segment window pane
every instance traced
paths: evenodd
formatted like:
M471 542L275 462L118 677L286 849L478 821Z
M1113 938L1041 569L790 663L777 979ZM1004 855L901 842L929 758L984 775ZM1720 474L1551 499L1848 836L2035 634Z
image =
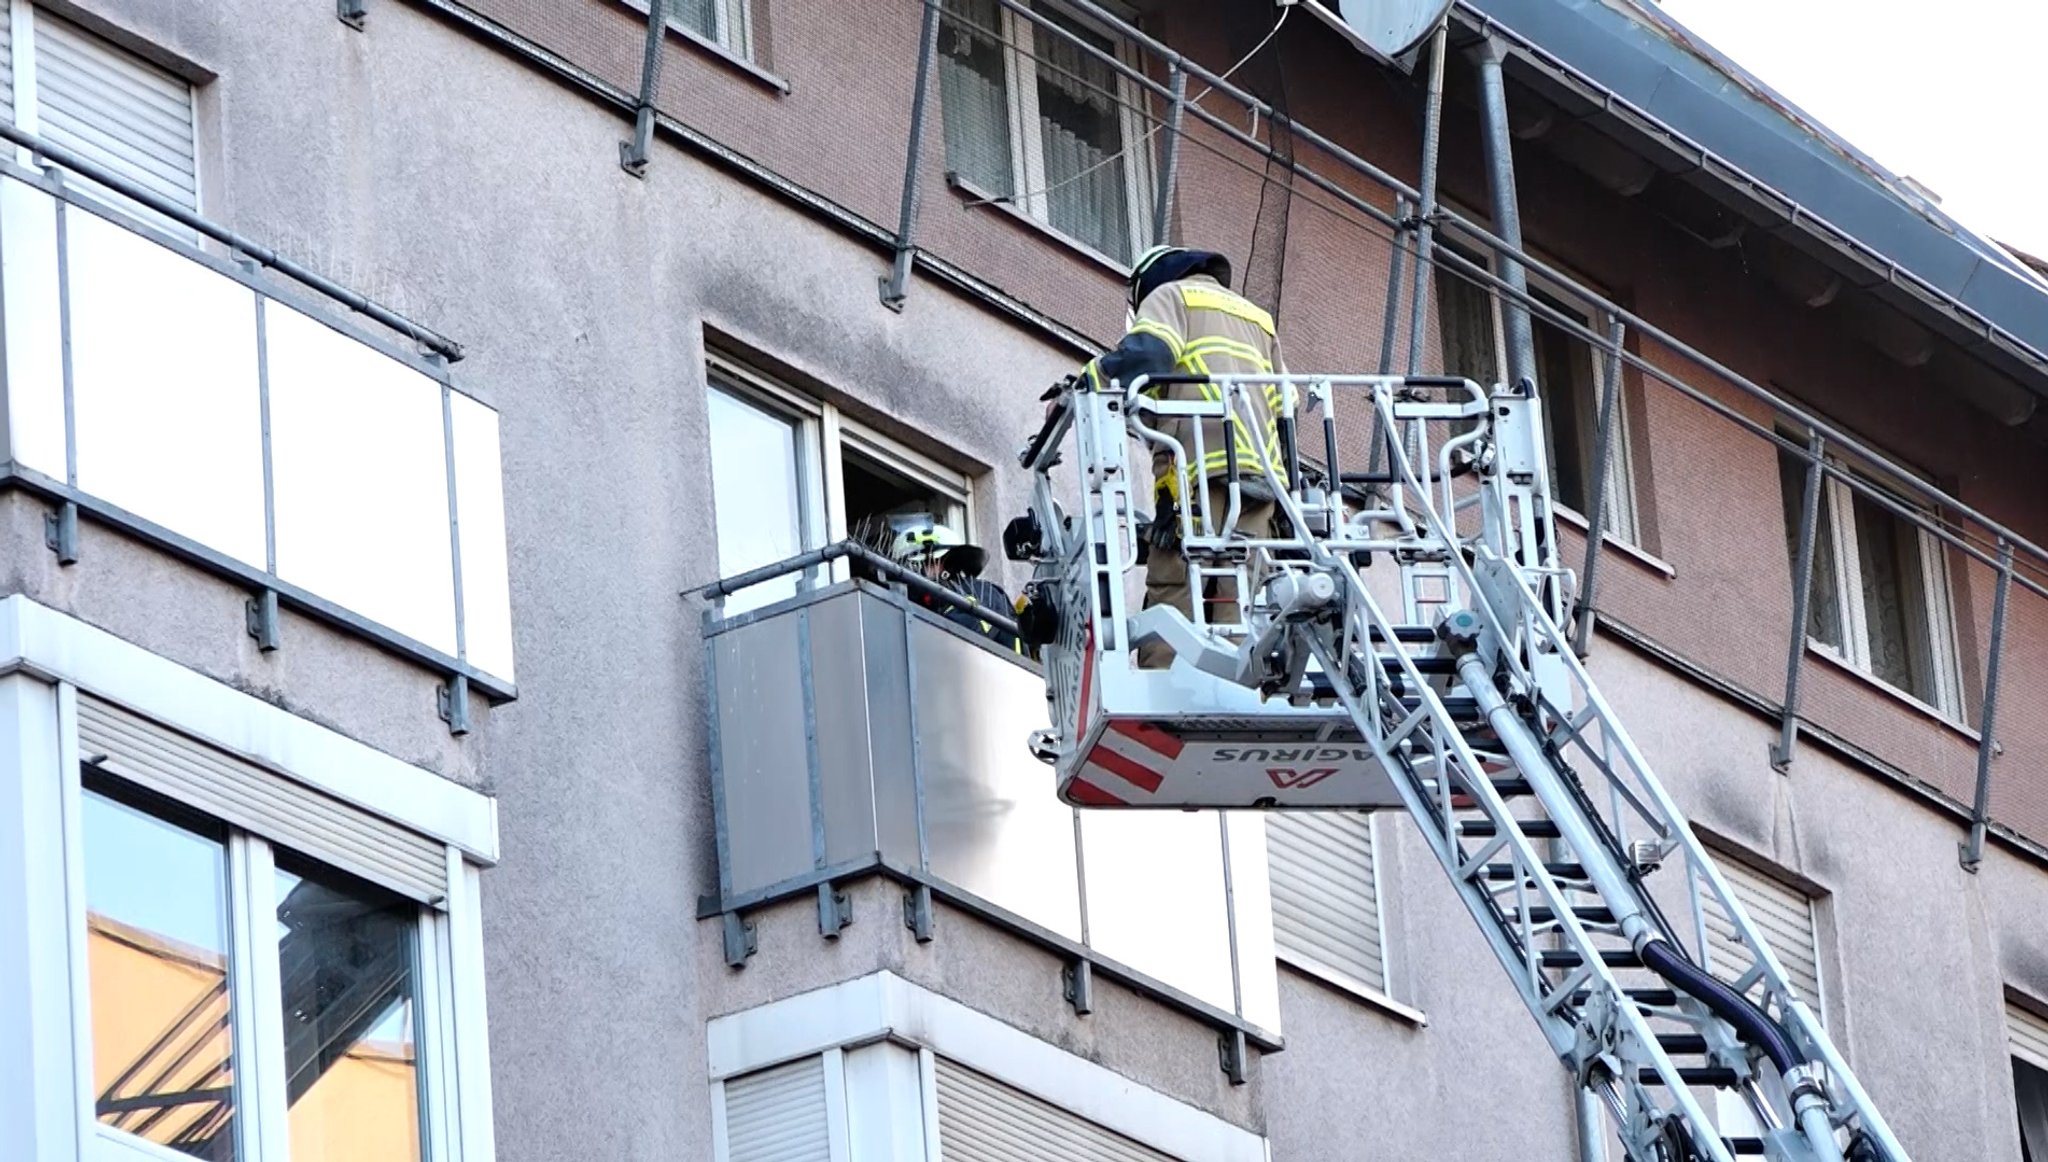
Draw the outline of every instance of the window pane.
M96 1113L99 1121L190 1156L227 1162L235 1157L235 1105L226 851L223 835L205 835L89 790L83 794L82 827Z
M799 467L799 425L715 387L709 393L715 516L720 574L729 576L796 555L803 547L803 493ZM736 613L794 595L800 578L791 576L752 587L727 599L726 611Z
M694 32L725 47L741 57L750 55L745 30L745 0L670 0L670 22Z
M1049 222L1055 228L1118 260L1130 260L1130 217L1118 75L1110 65L1063 36L1042 29L1037 33L1037 92ZM1114 52L1112 40L1079 28L1040 1L1033 8L1100 50Z
M2048 1162L2048 1073L2014 1057L2012 1064L2014 1074L2016 1105L2022 1140L2024 1162Z
M1931 703L1936 697L1930 635L1927 624L1927 588L1917 529L1863 494L1853 497L1859 567L1872 675Z
M276 936L282 994L290 1151L293 1162L349 1162L356 1159L420 1159L419 1074L415 1029L417 907L412 903L354 878L280 851L276 873L277 917Z
M1810 638L1839 650L1843 647L1839 593L1836 581L1834 539L1827 487L1823 487L1819 506L1812 565L1807 633ZM1781 493L1792 582L1796 585L1799 536L1802 523L1806 469L1804 458L1788 451L1781 451L1779 457Z
M1013 193L1011 122L1006 86L1005 51L999 33L1002 15L994 0L946 0L939 44L939 75L948 170L988 192L1004 195Z
M1531 313L1538 393L1544 404L1546 448L1553 499L1583 514L1589 510L1596 394L1590 352L1586 345L1553 323ZM1538 292L1534 296L1547 305L1585 320L1560 302ZM1611 510L1604 523L1612 527Z

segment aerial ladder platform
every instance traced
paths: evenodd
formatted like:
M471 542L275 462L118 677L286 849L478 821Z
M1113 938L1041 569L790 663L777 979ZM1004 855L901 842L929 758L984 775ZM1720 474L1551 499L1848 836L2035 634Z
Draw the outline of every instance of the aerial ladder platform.
M1051 728L1031 741L1068 803L1088 809L1395 810L1411 816L1560 1062L1632 1162L1727 1162L1750 1155L1786 1162L1907 1162L1908 1157L1591 677L1566 636L1575 578L1558 564L1538 393L1532 383L1488 387L1456 377L1286 375L1139 380L1095 390L1070 379L1019 459L1035 473L1031 515L1005 538L1010 556L1035 565L1027 591L1040 614ZM1160 431L1171 417L1255 425L1254 397L1277 402L1279 462L1261 445L1249 462L1228 438L1220 513L1182 504L1174 515L1196 597L1191 617L1169 607L1137 608L1130 583L1152 541L1141 505L1152 473L1134 466L1133 448L1172 457L1175 472L1208 462L1199 421L1188 449ZM1213 624L1201 595L1218 587L1239 595L1237 622ZM1277 504L1277 528L1239 528L1253 497ZM1169 667L1139 669L1137 647L1156 642L1171 648ZM1709 939L1707 917L1718 912L1734 935ZM1352 439L1352 469L1340 460L1340 432ZM1151 391L1169 383L1201 383L1199 392Z

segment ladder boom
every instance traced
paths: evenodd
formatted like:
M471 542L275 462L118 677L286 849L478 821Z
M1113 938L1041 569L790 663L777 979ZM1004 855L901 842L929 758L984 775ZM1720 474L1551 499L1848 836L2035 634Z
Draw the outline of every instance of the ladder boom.
M1595 1098L1632 1162L1727 1162L1748 1154L1789 1162L1908 1162L1905 1153L1572 647L1564 630L1573 577L1557 564L1539 399L1532 383L1491 389L1455 377L1257 376L1206 379L1201 400L1154 400L1141 382L1092 391L1073 383L1021 459L1034 472L1031 597L1050 606L1059 634L1044 650L1053 727L1033 748L1057 768L1063 798L1089 808L1403 809L1412 818L1574 1084ZM1260 439L1244 463L1228 438L1221 513L1178 512L1178 551L1186 555L1193 592L1228 584L1240 598L1236 623L1213 624L1205 603L1131 611L1125 581L1140 560L1143 522L1130 444L1168 452L1176 468L1208 462L1201 421L1255 424L1252 393L1277 404L1282 464ZM1343 472L1341 437L1369 418L1376 448L1368 473ZM1050 481L1068 434L1080 483L1077 512L1066 514ZM1245 537L1236 529L1251 497L1273 498L1281 529ZM1138 670L1136 646L1159 640L1176 655L1168 669ZM1184 449L1157 429L1163 417L1185 418L1195 447ZM1321 460L1301 448L1300 432L1321 433ZM1708 942L1709 917L1734 940Z

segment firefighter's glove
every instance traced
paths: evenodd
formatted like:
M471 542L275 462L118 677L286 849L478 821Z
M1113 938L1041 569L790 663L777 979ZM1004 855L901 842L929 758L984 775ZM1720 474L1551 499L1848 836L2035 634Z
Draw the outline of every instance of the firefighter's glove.
M1162 486L1155 495L1155 510L1147 531L1147 540L1152 548L1169 552L1176 551L1180 544L1179 515L1175 498Z

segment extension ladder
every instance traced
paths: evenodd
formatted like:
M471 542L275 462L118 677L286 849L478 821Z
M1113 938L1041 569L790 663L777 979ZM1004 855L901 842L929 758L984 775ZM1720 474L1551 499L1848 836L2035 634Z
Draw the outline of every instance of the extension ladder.
M1200 400L1160 400L1145 391L1180 376L1093 391L1071 382L1020 461L1035 473L1030 528L1011 553L1036 564L1029 596L1050 606L1058 633L1043 651L1053 726L1032 748L1056 768L1061 798L1084 808L1407 809L1565 1069L1597 1103L1632 1162L1725 1162L1746 1154L1788 1162L1905 1162L1908 1158L1572 649L1563 629L1574 579L1557 565L1539 399L1531 383L1489 389L1459 378L1299 375L1210 378ZM1146 528L1131 443L1171 456L1175 470L1206 462L1200 422L1187 449L1158 430L1162 418L1254 423L1253 396L1277 397L1283 462L1240 463L1232 440L1220 512L1179 511L1179 540L1197 596L1191 617L1165 606L1133 611L1129 588ZM1199 596L1207 586L1234 586L1240 619L1215 625ZM1705 1110L1712 1092L1747 1110L1747 1126L1724 1134ZM1278 528L1238 528L1253 493L1277 498ZM1070 452L1079 481L1077 511L1064 511L1052 472ZM1340 432L1357 445L1369 419L1369 471L1342 471ZM1172 648L1170 668L1137 669L1136 647L1156 640ZM1710 915L1732 927L1734 941L1707 939Z

